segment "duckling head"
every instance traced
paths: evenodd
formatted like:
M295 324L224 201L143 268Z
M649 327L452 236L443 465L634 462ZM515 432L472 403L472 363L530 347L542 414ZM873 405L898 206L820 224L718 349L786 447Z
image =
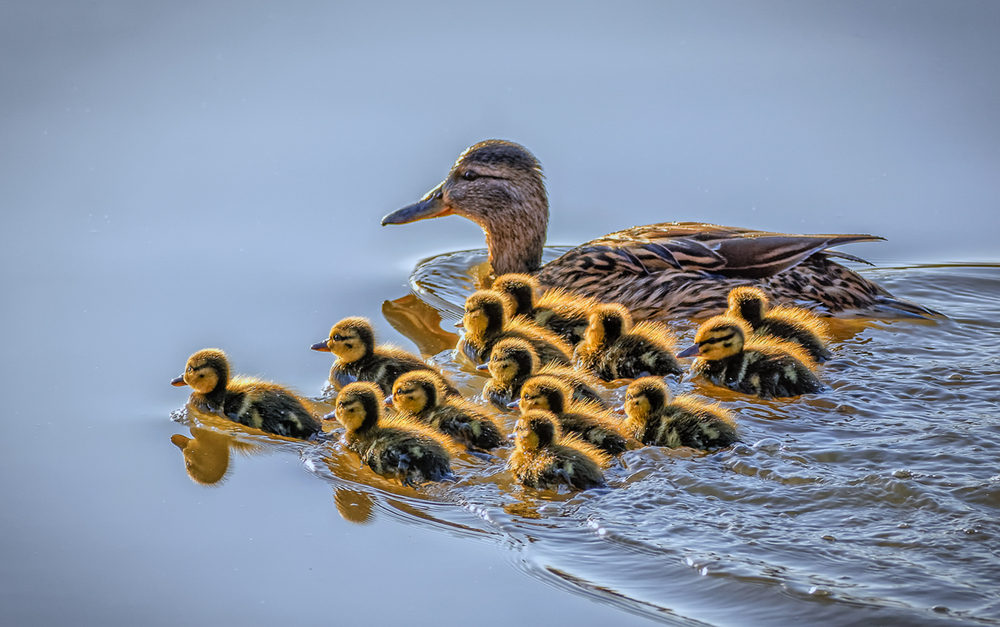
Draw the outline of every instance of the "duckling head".
M744 346L745 338L751 334L751 329L745 321L726 315L721 315L709 319L699 327L695 337L695 344L687 349L677 354L678 357L684 357L699 356L708 361L720 360L741 353Z
M768 300L766 294L759 288L751 286L739 286L731 290L728 295L728 313L745 320L753 326L761 324L768 307Z
M310 346L312 350L334 353L342 362L349 363L359 360L373 352L375 344L374 332L370 321L362 317L348 317L338 322L331 328L328 339Z
M632 318L627 308L619 304L604 304L597 307L590 317L588 327L585 333L585 341L590 345L595 346L610 345L632 328Z
M625 413L631 419L645 421L654 412L664 407L669 397L669 391L663 380L657 377L645 377L634 380L627 388L625 399Z
M494 290L481 290L474 293L466 300L462 323L467 333L474 337L482 337L499 333L509 317L512 307L509 298Z
M528 274L518 273L510 273L498 277L493 284L493 289L508 295L514 303L513 315L531 315L534 310L535 295L539 287L538 280Z
M201 394L208 394L219 388L224 388L228 383L230 375L228 360L226 355L222 350L209 348L201 350L190 356L187 362L185 371L183 375L172 380L171 385L178 386L189 385L197 392Z
M391 399L392 405L405 414L415 415L427 408L432 408L436 407L442 394L440 379L435 373L428 371L411 371L400 376L394 383Z
M420 201L383 217L382 225L407 223L419 220L455 214L476 222L485 231L492 269L496 275L514 272L532 272L540 267L548 219L548 204L541 166L529 151L516 143L500 140L487 140L473 145L461 154L444 181L425 195Z
M369 382L355 382L347 385L341 390L337 397L335 417L345 428L349 434L356 432L365 432L376 426L381 417L384 400L381 390L377 384Z
M560 428L554 415L549 411L534 409L526 412L520 417L515 428L515 440L516 446L523 450L530 451L543 447L549 446L557 441L560 436Z
M492 378L501 384L505 385L515 380L520 376L527 376L537 371L539 367L539 359L535 350L528 342L517 338L505 338L496 344L491 351L490 359L485 366Z
M547 410L559 414L565 411L566 399L571 397L571 389L556 377L548 375L543 375L530 378L522 387L519 405L522 413L534 409Z

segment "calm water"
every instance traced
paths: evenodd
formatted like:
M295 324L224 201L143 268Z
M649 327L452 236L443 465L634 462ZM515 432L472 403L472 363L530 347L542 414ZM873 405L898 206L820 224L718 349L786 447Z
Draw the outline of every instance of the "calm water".
M998 439L1000 163L1000 8L993 3L865 2L836 4L637 2L619 6L515 2L487 8L443 1L429 5L249 3L238 11L226 3L1 3L0 13L0 327L3 436L0 443L0 625L271 624L432 619L442 623L776 624L998 624ZM821 371L831 393L781 404L722 397L739 415L745 445L708 456L658 450L637 450L611 471L609 489L547 499L530 498L511 485L499 462L462 461L457 484L412 491L385 483L331 450L171 419L187 396L167 383L196 349L217 345L229 353L235 370L286 383L313 397L321 391L331 358L308 350L340 317L368 315L384 339L442 361L472 394L483 380L449 362L450 310L466 291L470 253L435 259L412 297L409 276L421 258L483 246L480 229L456 218L383 229L378 220L437 184L462 148L491 136L522 142L543 161L552 202L551 245L574 244L633 224L689 219L786 232L872 232L889 241L844 248L878 265L863 271L895 293L947 313L949 319L933 323L839 326L834 360ZM198 436L191 474L222 480L210 488L191 480L176 438ZM687 380L679 388L709 392Z

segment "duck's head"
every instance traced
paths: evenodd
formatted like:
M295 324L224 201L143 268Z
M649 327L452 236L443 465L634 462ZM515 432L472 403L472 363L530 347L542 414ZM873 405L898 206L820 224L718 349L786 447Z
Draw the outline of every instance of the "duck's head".
M625 412L628 417L634 420L646 420L650 414L664 407L669 397L669 391L663 380L657 377L644 377L635 380L627 388L625 399Z
M694 345L677 354L677 357L686 357L699 356L708 361L720 360L740 353L743 349L745 338L751 334L751 330L745 321L726 315L720 315L710 319L701 325L696 333Z
M403 413L414 415L419 413L425 409L436 407L442 395L442 382L440 377L433 372L420 370L404 373L394 383L391 396L386 399L386 404L390 404Z
M482 337L489 334L499 333L508 319L512 310L512 303L506 296L494 290L481 290L472 294L465 302L462 324L467 333L475 337Z
M506 385L520 377L527 376L537 371L539 367L539 359L536 352L529 342L515 338L505 338L499 342L492 348L489 361L484 365L489 372L492 378L502 385Z
M761 323L768 308L768 299L764 291L756 287L748 286L739 286L731 290L728 295L728 314L747 320L752 326Z
M331 328L328 339L312 345L312 350L334 353L343 363L350 363L369 355L374 350L375 342L374 332L370 321L362 317L349 317L338 322Z
M588 328L585 333L585 341L589 344L594 346L607 345L613 343L632 328L632 318L627 308L619 304L601 304L590 315Z
M522 450L530 451L556 443L560 435L560 428L554 415L548 411L535 409L526 412L520 417L515 428L515 445Z
M528 274L518 273L509 273L498 277L493 284L493 289L509 296L514 304L514 315L532 315L534 308L535 293L539 288L538 280Z
M184 374L171 380L171 385L178 386L190 385L199 394L208 394L220 387L224 388L228 383L230 374L227 356L222 350L210 348L198 351L189 357Z
M548 204L541 166L527 149L515 143L501 140L486 140L472 146L462 153L443 182L429 192L418 202L391 213L383 218L382 224L404 224L424 219L456 214L476 222L485 231L492 269L496 275L514 272L532 272L540 267L548 219Z
M382 407L384 402L383 395L377 384L369 382L356 382L345 385L336 398L335 418L344 426L348 433L367 431L377 425L382 413Z
M519 404L522 413L534 409L548 410L557 414L564 412L567 398L571 398L572 391L565 383L553 376L543 375L530 378L522 387Z

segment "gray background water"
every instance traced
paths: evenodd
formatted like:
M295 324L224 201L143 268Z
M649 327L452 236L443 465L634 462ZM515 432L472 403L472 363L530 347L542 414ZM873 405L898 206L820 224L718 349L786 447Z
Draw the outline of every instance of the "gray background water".
M237 458L227 484L215 491L191 484L169 436L186 430L166 417L186 396L167 384L194 349L224 347L238 371L270 377L315 394L325 378L329 358L306 350L341 316L370 315L385 339L406 343L380 316L381 301L405 295L407 274L418 259L437 252L483 246L479 228L455 218L390 229L378 227L381 215L413 201L440 180L461 149L483 138L502 137L528 145L545 165L553 211L549 243L574 243L631 225L667 220L696 220L791 232L872 232L890 240L849 249L880 264L996 261L1000 187L1000 6L987 2L707 3L508 3L486 7L462 3L173 3L156 7L132 3L6 2L0 5L0 235L4 413L0 460L0 621L4 624L208 624L218 619L268 625L289 620L403 620L417 612L449 622L505 623L531 619L643 621L610 605L544 586L510 565L522 559L502 542L476 542L398 517L382 516L365 528L338 517L329 486L303 471L295 454ZM738 607L716 622L739 623Z

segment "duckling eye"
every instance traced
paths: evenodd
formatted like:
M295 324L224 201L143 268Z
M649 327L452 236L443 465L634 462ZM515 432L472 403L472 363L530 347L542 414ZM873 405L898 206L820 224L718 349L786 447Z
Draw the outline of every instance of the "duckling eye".
M462 179L469 181L473 181L479 178L479 174L472 170L466 170L462 175Z
M345 339L344 336L343 336L339 334L335 334L332 339L335 341L342 341Z

